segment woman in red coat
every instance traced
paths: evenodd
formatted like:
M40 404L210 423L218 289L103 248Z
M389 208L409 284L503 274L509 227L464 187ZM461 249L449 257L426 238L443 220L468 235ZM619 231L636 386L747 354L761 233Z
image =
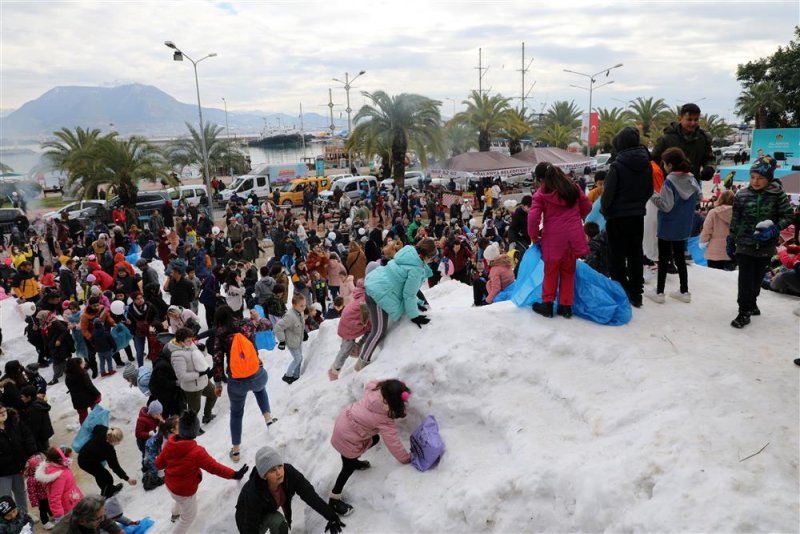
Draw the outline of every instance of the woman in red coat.
M568 179L560 169L548 164L541 188L535 193L528 215L528 232L533 244L541 243L542 258L545 263L545 271L542 289L542 303L533 303L533 311L545 317L553 317L553 308L557 290L559 294L558 314L566 318L571 317L574 297L574 281L576 266L576 258L588 254L589 250L584 232L582 219L591 211L592 205L577 184ZM543 217L543 230L540 232L540 223Z

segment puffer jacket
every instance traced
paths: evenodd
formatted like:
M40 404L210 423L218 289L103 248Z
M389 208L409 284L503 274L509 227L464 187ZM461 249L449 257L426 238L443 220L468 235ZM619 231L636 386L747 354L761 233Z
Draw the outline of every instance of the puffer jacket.
M42 462L37 468L35 474L36 479L44 485L47 493L48 502L52 513L55 518L60 518L71 511L84 496L75 480L74 475L69 466L48 462Z
M361 306L365 303L365 292L363 280L359 280L356 288L353 293L353 300L343 308L337 330L337 334L342 338L348 340L354 340L364 335L371 330L371 324L368 317L366 323L362 322Z
M32 271L30 272L19 270L14 276L11 283L13 294L18 298L26 300L38 296L40 290L40 286L35 276Z
M398 436L394 421L388 416L380 390L378 381L371 381L365 387L365 393L362 399L342 410L336 420L331 440L333 446L343 457L353 459L359 457L371 447L373 435L379 434L391 453L401 463L406 464L411 462L411 455L405 448Z
M511 258L507 254L503 254L496 259L490 262L490 266L489 277L486 284L488 294L486 298L486 303L491 304L498 293L507 287L515 281Z
M779 181L773 180L764 188L758 191L749 186L738 191L734 199L733 214L730 226L730 234L735 238L737 254L761 257L771 257L776 253L777 237L767 241L757 241L754 236L757 223L768 220L778 225L783 229L791 224L793 216L792 209L787 196Z
M303 315L292 307L288 309L286 313L278 322L273 329L277 342L285 342L287 347L292 348L298 348L302 345L305 329L305 324Z
M366 294L376 302L380 308L386 312L392 320L399 320L404 313L411 319L420 315L417 300L417 293L423 284L432 274L430 267L421 259L415 247L407 245L397 252L392 260L385 266L374 269L367 276L365 282Z
M728 261L732 259L726 254L726 240L730 232L730 227L733 211L732 205L720 205L710 211L707 215L700 236L700 242L709 244L704 252L704 256L707 260L718 261Z
M646 210L646 203L653 193L653 174L649 154L646 148L639 144L639 135L637 129L627 126L614 137L613 142L616 154L611 164L604 183L603 192L601 196L601 212L606 220L634 216L644 217Z
M175 348L170 355L170 360L181 389L186 392L193 392L202 391L207 385L209 381L208 375L203 374L211 367L203 355L195 346L189 348L185 347Z
M542 187L534 194L531 207L528 214L528 233L532 243L541 242L542 257L546 261L559 261L569 253L574 257L585 256L589 251L584 232L582 219L588 215L593 207L581 189L576 185L579 195L578 200L571 206L555 191L546 193ZM543 217L544 228L540 238L539 224Z
M327 271L328 269L328 282L329 286L338 287L342 284L346 272L343 265L339 260L333 258L329 260Z
M135 439L146 440L158 429L159 421L153 417L149 415L147 407L142 407L139 412L135 427Z
M696 204L701 191L700 187L692 174L671 172L666 179L660 193L654 193L651 199L658 209L657 217L658 221L658 238L667 241L682 241L688 239L691 235Z
M170 492L178 496L189 497L196 494L202 478L201 469L225 479L232 479L235 474L234 470L221 464L212 458L204 448L198 445L195 440L182 440L176 435L165 442L161 452L155 461L156 469L165 471L165 483Z

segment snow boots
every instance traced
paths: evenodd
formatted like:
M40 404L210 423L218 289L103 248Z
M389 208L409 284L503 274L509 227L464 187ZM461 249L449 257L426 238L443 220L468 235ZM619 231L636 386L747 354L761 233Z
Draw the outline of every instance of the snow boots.
M572 306L570 305L564 305L558 304L557 314L560 316L566 319L570 319L572 316Z
M751 313L743 311L740 311L736 318L731 322L731 326L738 329L744 328L746 325L750 324L750 317Z
M547 318L553 318L553 304L552 300L551 302L537 302L533 303L532 308L534 312Z

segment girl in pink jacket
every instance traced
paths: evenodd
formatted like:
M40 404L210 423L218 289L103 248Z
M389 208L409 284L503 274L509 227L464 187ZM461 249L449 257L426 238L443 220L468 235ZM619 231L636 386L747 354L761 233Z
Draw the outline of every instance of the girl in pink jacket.
M379 441L379 435L383 437L387 447L392 454L402 464L411 463L411 456L398 437L394 421L406 416L406 404L411 391L401 381L393 379L382 381L372 381L365 386L365 393L362 399L344 409L337 418L331 440L332 445L341 455L343 465L330 496L329 505L340 515L348 515L354 508L340 498L345 484L355 470L363 470L370 467L370 462L358 460L360 456Z
M70 468L70 462L62 450L57 447L51 447L45 453L46 461L40 464L36 470L36 479L44 485L47 493L50 510L54 518L58 520L71 511L84 496L77 484Z
M528 215L528 231L532 244L541 243L542 258L545 263L545 271L542 289L542 302L533 303L533 311L545 317L553 317L553 308L557 290L559 295L558 314L566 318L571 318L574 295L574 281L577 257L587 255L589 251L584 232L582 219L591 211L592 205L579 186L566 177L560 169L552 165L548 165L540 188L535 194ZM543 229L540 233L540 223L543 217Z
M346 307L353 299L353 293L355 288L353 275L349 275L345 277L340 288L341 295L343 298Z
M340 349L331 368L328 372L329 380L338 380L339 373L347 358L355 350L355 358L362 343L355 341L371 330L371 325L369 317L369 312L366 306L365 299L364 279L357 281L357 286L353 293L353 300L345 306L340 317L337 332L342 339Z
M339 294L340 288L347 273L339 257L336 253L331 253L329 259L327 268L328 278L328 287L330 291L332 300L336 298Z

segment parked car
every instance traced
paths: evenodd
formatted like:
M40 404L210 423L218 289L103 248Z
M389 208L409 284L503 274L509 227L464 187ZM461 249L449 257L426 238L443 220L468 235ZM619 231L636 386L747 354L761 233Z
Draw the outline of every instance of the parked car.
M166 191L139 191L137 195L136 208L139 213L139 219L142 223L146 222L154 211L162 211L168 202L173 202ZM120 205L119 197L114 197L108 201L108 212Z
M73 219L83 221L87 220L96 216L98 209L104 206L104 201L100 200L84 200L70 203L57 210L45 213L42 217L46 220L57 219L61 219L63 213L68 213L69 219Z
M306 185L312 185L316 186L317 190L320 195L331 187L332 182L327 176L320 177L300 178L292 180L284 185L280 186L280 198L279 202L281 206L290 208L296 206L302 206L303 202L303 194Z
M611 153L603 153L595 155L594 159L596 162L596 166L593 172L602 171L607 172L610 167L609 160L611 157Z
M185 185L167 189L166 192L175 205L180 198L184 199L187 205L198 206L200 203L202 198L207 196L207 192L204 185Z
M0 208L0 234L10 233L13 226L16 225L21 228L25 228L28 226L26 217L23 211L18 208Z
M409 171L405 172L404 183L404 188L412 188L416 190L422 189L425 182L425 174L420 171ZM389 178L380 182L381 188L390 191L394 189L394 178Z
M324 191L319 195L320 201L331 201L335 190L340 190L352 200L360 199L362 194L366 194L372 186L378 188L378 181L374 176L369 175L365 176L357 176L334 181L330 190Z

